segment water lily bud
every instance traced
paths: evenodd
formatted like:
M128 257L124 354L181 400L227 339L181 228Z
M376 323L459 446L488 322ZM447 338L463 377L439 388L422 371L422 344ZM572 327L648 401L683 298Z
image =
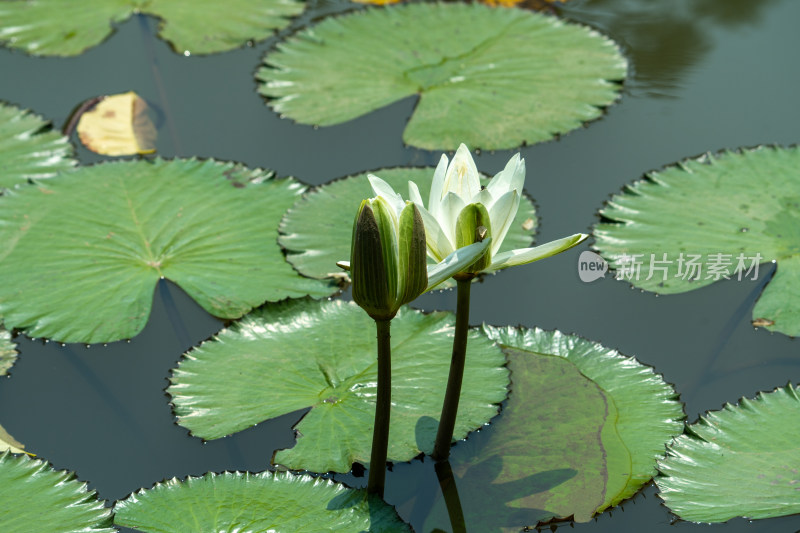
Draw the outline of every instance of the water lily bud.
M350 266L354 301L360 306L375 320L389 320L394 317L400 307L413 300L426 290L428 283L424 226L420 213L413 203L408 202L398 217L396 211L385 199L379 197L362 201L354 224Z

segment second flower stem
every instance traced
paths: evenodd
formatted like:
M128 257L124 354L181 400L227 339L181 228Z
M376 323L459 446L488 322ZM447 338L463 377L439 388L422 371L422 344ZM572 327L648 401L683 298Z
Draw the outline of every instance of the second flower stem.
M443 461L448 459L455 425L462 385L465 362L469 322L470 292L472 277L466 279L457 279L457 299L455 333L449 376L435 443L432 456L435 461Z
M368 492L383 497L386 473L390 421L391 399L391 350L390 327L391 320L376 320L377 336L378 366L376 404L371 455L369 465L369 472L367 488Z

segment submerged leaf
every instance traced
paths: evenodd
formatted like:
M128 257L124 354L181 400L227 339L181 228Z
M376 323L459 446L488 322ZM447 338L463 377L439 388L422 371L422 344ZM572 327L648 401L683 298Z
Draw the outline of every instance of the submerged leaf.
M753 400L743 399L735 406L728 404L720 411L710 412L688 428L686 434L679 436L668 448L666 458L660 461L659 468L662 474L656 480L662 498L668 508L682 519L698 522L723 522L738 516L754 519L800 514L800 398L797 388L789 385L771 392L761 393Z
M260 308L186 355L174 372L167 392L171 395L178 422L200 438L215 439L249 427L265 420L303 409L311 408L297 425L298 434L296 447L276 453L274 461L294 469L347 472L354 462L368 463L374 418L377 365L374 322L353 303L299 300ZM407 461L422 452L431 452L443 400L453 338L453 315L446 313L423 314L403 307L392 322L392 404L389 461ZM463 389L454 437L460 440L470 431L479 428L497 413L499 403L505 398L508 376L503 353L482 334L470 333Z
M25 455L13 455L7 452L0 454L0 515L3 531L14 532L56 532L112 533L116 531L112 526L111 513L97 497L95 492L87 490L86 483L77 481L72 473L64 471L57 471L43 461L31 458Z
M314 190L297 202L286 214L281 222L279 242L288 251L287 260L301 273L307 276L321 279L329 277L337 272L336 262L350 256L353 217L362 199L375 195L365 173L328 183ZM501 252L530 246L536 230L536 216L533 204L529 198L523 195L520 206L500 249ZM407 196L408 180L416 183L423 198L428 198L434 171L434 167L422 168L400 168L382 169L371 172L388 183L396 190ZM320 212L326 213L324 219L319 216ZM484 185L489 181L481 180Z
M49 129L49 124L40 117L18 108L0 102L0 170L0 188L11 188L32 179L51 178L60 172L72 169L76 163L72 158L72 148L67 138Z
M662 294L685 292L705 286L721 279L752 279L757 277L760 262L777 262L777 272L760 297L753 311L754 324L793 336L800 335L800 193L800 148L762 148L704 156L648 175L647 179L635 183L611 200L600 214L612 222L598 224L594 229L595 247L617 272L617 277L631 282L634 286Z
M265 472L256 474L235 472L227 472L220 474L209 473L200 478L190 477L184 481L173 479L156 484L153 488L139 491L117 503L114 509L116 525L151 533L172 533L178 531L214 532L222 531L327 533L332 531L346 533L403 533L411 531L410 527L401 521L394 509L376 496L368 496L364 490L355 490L331 481L305 475Z
M477 4L449 3L423 3L366 10L327 19L298 33L264 58L265 66L257 72L261 94L270 98L270 104L278 112L303 124L332 125L342 123L417 93L421 98L402 138L408 144L427 149L456 149L461 142L475 148L502 149L548 140L601 116L601 107L609 105L618 97L618 81L625 77L627 64L614 43L592 30L551 17L520 10L496 9Z
M151 153L155 151L156 130L152 120L147 116L147 103L134 92L111 95L102 98L94 108L82 114L77 126L77 132L82 143L89 149L99 154L117 156Z
M236 319L265 301L310 295L321 297L337 290L333 285L299 276L284 259L276 240L276 226L283 213L303 191L303 187L292 179L274 179L269 172L213 161L182 160L156 161L126 161L94 165L0 197L0 276L5 281L0 288L0 312L8 328L22 328L29 336L50 338L64 342L105 342L132 337L142 329L149 316L155 284L163 277L174 281L212 315Z
M508 353L512 380L511 394L501 414L479 437L454 448L452 461L469 531L500 532L506 527L517 529L555 518L573 517L578 522L587 521L595 514L631 496L655 475L656 457L662 454L665 444L682 430L682 409L673 389L648 367L603 346L578 337L538 329L484 327L485 332ZM428 525L446 525L447 518L440 505L440 512L432 516Z
M9 47L20 48L31 54L65 56L76 55L101 42L112 33L114 24L122 22L134 14L146 14L162 18L159 34L170 43L179 53L205 54L230 50L241 46L251 40L261 40L270 36L274 30L282 28L288 24L288 18L301 13L305 4L294 0L229 0L223 3L213 0L4 0L0 5L0 41Z

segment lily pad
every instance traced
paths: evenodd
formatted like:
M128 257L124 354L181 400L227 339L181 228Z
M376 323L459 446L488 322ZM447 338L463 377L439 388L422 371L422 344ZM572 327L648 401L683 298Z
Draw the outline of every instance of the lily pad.
M129 92L101 97L94 107L81 115L77 127L80 140L88 149L99 154L115 156L155 153L155 142L157 134L155 126L147 114L148 107L145 101L134 92Z
M114 523L119 526L130 527L150 533L172 533L176 531L302 531L311 533L335 531L358 533L365 531L372 533L395 533L410 532L411 528L401 520L395 509L376 496L368 496L366 491L350 489L339 483L306 475L298 476L287 472L271 473L225 472L221 474L208 473L202 477L189 477L184 482L175 478L156 484L153 488L139 491L118 502L114 508Z
M50 129L50 123L38 116L10 105L0 102L0 169L0 188L10 188L33 179L51 178L60 172L72 169L77 162L72 158L73 150L67 138ZM4 9L0 3L0 12Z
M306 475L265 472L257 474L234 472L219 474L209 473L199 478L190 477L184 481L173 479L156 484L153 488L136 492L115 505L115 524L150 533L172 533L176 531L205 531L290 532L299 531L311 533L343 532L400 533L411 531L410 527L401 521L395 510L376 496L368 496L364 490L354 490L334 482Z
M332 182L313 190L294 205L286 214L281 222L279 242L287 251L287 259L302 275L322 279L342 272L336 265L336 261L349 260L354 218L362 199L375 196L365 173ZM500 249L501 252L531 246L536 230L537 219L532 201L528 197L523 196L516 216ZM382 169L371 172L384 180L404 196L408 196L408 181L414 181L418 186L422 197L428 199L434 172L434 167L421 168L394 168ZM325 217L320 217L319 213L325 213Z
M113 32L113 25L124 21L134 14L146 14L162 18L159 35L168 41L179 53L204 54L226 51L242 46L250 40L261 40L268 37L276 30L287 26L289 18L303 11L304 3L293 0L230 0L224 3L213 0L7 0L0 3L0 41L9 47L18 48L35 55L69 56L78 54L100 43Z
M25 453L24 449L24 445L19 442L15 439L0 425L0 453L7 451L9 451L12 453Z
M280 415L310 408L297 426L297 445L277 453L273 462L293 468L319 472L348 472L354 462L368 463L374 417L377 365L374 322L354 303L300 300L262 307L187 354L174 372L168 389L179 424L189 429L193 435L207 439L219 438ZM403 307L392 322L392 410L388 459L393 462L408 461L420 453L432 451L441 410L452 348L453 318L449 313L424 314ZM492 419L507 394L508 375L503 354L489 339L475 331L470 334L462 397L454 437L458 439Z
M13 455L9 452L0 454L0 492L3 496L0 500L0 514L4 531L47 532L55 531L97 533L112 533L116 531L112 526L111 513L96 496L96 492L87 490L86 483L76 480L73 473L55 470L46 462L31 458L26 455Z
M668 447L666 458L660 461L659 466L662 475L655 479L667 508L683 519L698 522L722 522L738 516L754 519L782 516L800 513L800 398L795 387L788 385L772 392L760 393L754 400L742 399L736 407L727 403L721 411L711 412L692 425Z
M453 463L468 530L494 532L506 527L518 529L552 519L572 517L579 522L588 521L595 514L635 494L656 472L656 457L662 454L667 441L681 432L683 413L675 391L649 368L615 351L579 337L533 329L483 327L487 335L501 345L508 355L512 384L508 402L499 418L493 421L480 446L458 446L454 448ZM446 525L447 517L440 507L427 525Z
M800 148L761 147L756 149L702 156L648 175L646 179L635 183L613 198L600 214L611 222L600 223L594 228L595 247L617 272L617 277L630 281L634 286L661 294L680 293L703 287L721 279L748 279L758 277L758 264L771 261L777 262L777 272L761 295L753 311L753 324L794 336L800 335L800 193Z
M266 301L310 295L319 297L333 293L335 286L299 276L284 259L276 240L279 218L305 189L293 179L276 179L268 172L215 161L181 160L134 161L106 163L88 167L0 197L0 276L5 281L0 288L0 312L7 328L23 328L30 337L46 337L65 342L101 343L131 337L141 331L149 316L155 285L162 276L175 282L213 316L236 319Z
M15 362L18 354L16 349L16 345L12 340L12 336L10 332L0 325L0 376L6 375Z
M601 108L614 102L626 73L626 62L613 42L594 31L553 17L516 9L495 9L478 4L448 3L427 3L368 9L329 19L303 30L267 55L257 77L262 83L259 90L277 112L299 122L324 126L342 123L415 94L421 96L402 138L408 144L427 149L456 149L462 142L474 148L501 149L548 140L601 116Z

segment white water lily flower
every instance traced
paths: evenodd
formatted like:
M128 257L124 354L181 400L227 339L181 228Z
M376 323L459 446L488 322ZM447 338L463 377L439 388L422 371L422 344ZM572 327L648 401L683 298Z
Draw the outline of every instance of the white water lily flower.
M437 261L476 240L476 229L483 225L492 242L487 254L465 272L472 274L489 273L512 266L524 264L555 255L577 245L589 236L579 233L538 246L498 253L501 245L519 208L525 177L525 161L517 154L510 159L505 168L491 179L485 188L481 187L477 168L467 147L461 143L451 163L443 154L435 171L428 203L426 210L417 185L409 181L409 197L419 208L425 227L428 254ZM388 183L371 174L369 180L375 193L397 208L405 203L402 198Z
M426 265L426 234L420 211L413 202L391 203L380 197L362 201L354 223L350 262L336 263L351 272L354 301L360 306L375 320L390 320L401 307L470 265L484 255L490 244L490 239L455 250L436 265Z

